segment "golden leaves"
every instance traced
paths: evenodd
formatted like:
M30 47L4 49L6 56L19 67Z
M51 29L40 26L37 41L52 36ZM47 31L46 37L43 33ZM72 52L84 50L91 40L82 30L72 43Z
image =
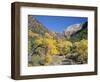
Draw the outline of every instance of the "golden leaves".
M51 55L46 55L45 58L45 65L48 65L52 60L52 59Z
M36 55L41 55L41 57L35 57L37 56L33 57L38 59L35 60L41 61L39 59L43 58L42 57L45 59L41 59L45 62L43 64L47 65L51 64L52 60L53 62L52 58L53 56L62 55L67 57L70 52L71 55L75 54L79 55L75 57L77 57L77 61L79 61L81 58L81 61L86 61L87 56L88 52L87 54L88 46L88 41L86 39L82 39L82 40L76 42L72 42L68 40L67 40L64 38L57 39L52 36L53 32L52 34L49 34L47 31L44 35L40 35L31 31L30 29L28 32L28 36L32 38L29 38L32 40L28 41L28 48L30 53L32 49L33 49Z
M88 41L84 39L78 42L75 42L74 44L76 52L78 52L80 54L85 54L87 51L88 45Z

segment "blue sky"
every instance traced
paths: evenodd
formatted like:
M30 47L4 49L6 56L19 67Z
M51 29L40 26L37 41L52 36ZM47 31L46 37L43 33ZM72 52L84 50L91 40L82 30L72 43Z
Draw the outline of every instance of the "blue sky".
M77 17L63 16L48 16L44 15L46 16L38 15L34 15L33 17L38 21L44 25L42 26L44 26L48 29L55 32L62 32L64 29L73 24L82 23L86 22L88 20L87 17Z

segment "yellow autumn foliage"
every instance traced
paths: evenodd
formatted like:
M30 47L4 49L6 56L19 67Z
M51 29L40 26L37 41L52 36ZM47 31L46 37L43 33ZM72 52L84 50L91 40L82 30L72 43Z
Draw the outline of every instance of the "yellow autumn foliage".
M48 65L52 60L52 59L51 55L46 55L45 58L45 65Z
M55 55L59 53L60 52L56 49L58 48L53 48L48 51L48 53L52 55Z
M46 44L49 49L51 48L54 48L56 43L56 40L48 38L45 38L44 40L45 46Z
M45 38L44 41L44 43L47 47L48 52L47 53L51 55L59 54L58 53L58 52L56 44L57 44L56 40L49 38Z
M43 44L43 38L40 37L36 39L35 42L36 45L40 45Z
M72 42L65 40L59 40L57 45L58 51L59 49L60 54L65 54L66 56L68 52L69 53L72 46Z
M80 54L85 55L83 54L87 53L88 45L88 41L84 39L79 42L75 42L74 45L76 48L75 47L76 52L78 52Z

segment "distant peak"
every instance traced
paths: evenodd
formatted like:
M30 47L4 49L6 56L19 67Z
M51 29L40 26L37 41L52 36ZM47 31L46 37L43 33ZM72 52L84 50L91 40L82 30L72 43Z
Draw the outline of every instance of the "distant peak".
M64 33L64 35L68 38L70 38L71 35L82 29L83 24L81 23L79 24L74 24L69 26L65 29L63 33Z

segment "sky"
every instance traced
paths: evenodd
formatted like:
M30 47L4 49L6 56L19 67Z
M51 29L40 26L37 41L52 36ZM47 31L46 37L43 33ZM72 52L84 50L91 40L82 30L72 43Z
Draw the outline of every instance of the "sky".
M44 15L46 16L39 15L35 15L33 16L38 22L42 23L43 27L44 26L51 31L56 32L60 32L60 33L64 31L64 29L65 29L69 26L73 24L77 24L86 22L88 20L87 17L77 17L63 16L48 16Z

